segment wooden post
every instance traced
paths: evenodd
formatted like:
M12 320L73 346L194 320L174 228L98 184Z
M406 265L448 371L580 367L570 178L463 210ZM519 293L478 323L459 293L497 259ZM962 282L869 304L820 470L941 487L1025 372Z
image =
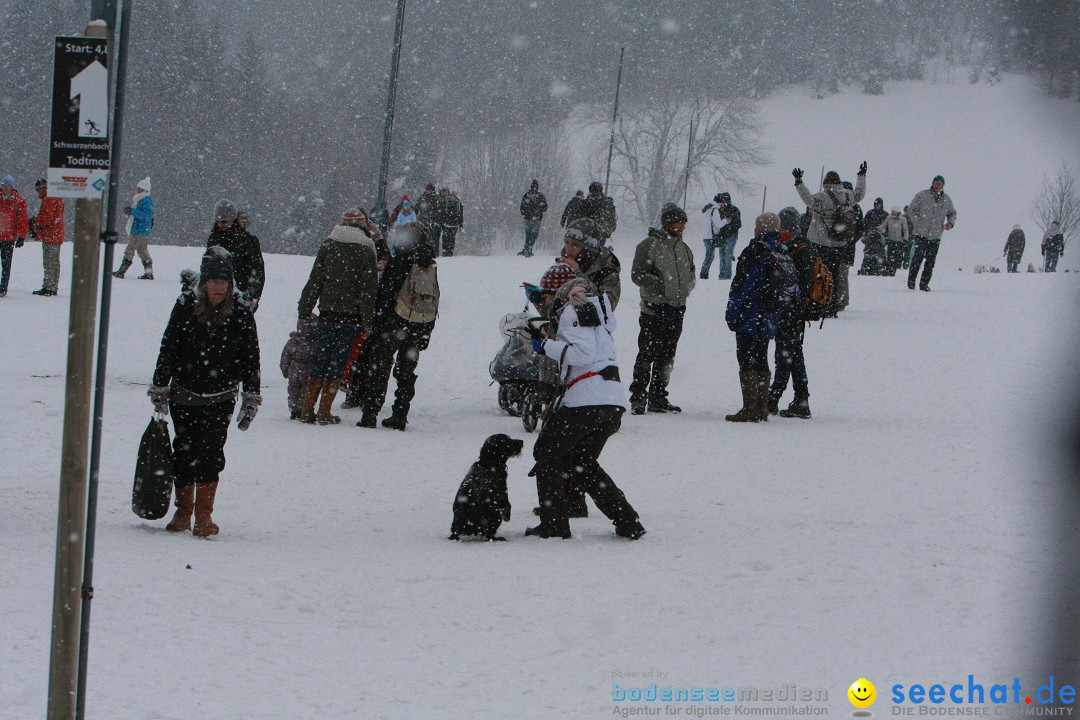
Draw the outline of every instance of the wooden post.
M85 535L90 423L93 374L102 203L100 199L77 199L76 203L68 349L57 536L47 718L51 720L69 720L75 717ZM86 30L86 36L105 37L107 27L90 26Z

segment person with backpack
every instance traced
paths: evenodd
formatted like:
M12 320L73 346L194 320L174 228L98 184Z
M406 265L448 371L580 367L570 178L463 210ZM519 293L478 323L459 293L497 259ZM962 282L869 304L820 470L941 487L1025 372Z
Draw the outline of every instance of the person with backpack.
M372 333L367 342L370 346L370 360L363 377L363 413L357 427L374 428L385 400L391 369L397 385L391 416L382 421L382 427L405 431L412 400L415 396L416 370L420 354L428 347L438 313L440 294L434 252L423 225L418 224L394 229L391 257L379 282Z
M801 301L796 269L792 260L781 240L780 218L774 213L764 213L755 219L755 235L739 257L730 290L725 317L729 329L735 333L740 382L743 400L742 409L724 418L732 422L753 422L768 421L768 402L771 376L768 364L768 343L775 337L781 314L792 311L793 306Z
M602 184L595 180L589 186L589 193L582 203L582 217L590 218L596 223L600 230L602 239L606 242L616 230L617 224L616 208L611 197L606 195Z
M533 257L533 248L538 237L543 217L548 208L546 197L539 190L538 181L533 179L528 192L523 195L520 204L520 212L524 220L525 228L525 234L524 249L517 254L526 257Z
M584 201L585 193L581 190L577 190L574 196L568 202L564 208L560 221L560 226L565 229L573 222L584 216Z
M1017 273L1019 263L1021 262L1026 243L1026 239L1024 233L1019 224L1015 224L1008 237L1003 252L1007 258L1007 273Z
M865 196L867 164L864 160L860 165L855 186L852 190L845 189L837 171L830 171L825 175L822 190L816 194L809 191L803 182L803 170L795 167L792 172L798 194L812 213L807 239L832 275L837 286L834 296L834 306L830 313L833 317L842 301L841 272L850 247L856 241L860 214L853 206Z
M713 203L705 206L701 212L707 213L706 220L705 255L700 273L700 279L707 279L715 251L719 251L719 279L730 279L734 252L738 232L741 227L741 214L739 209L731 204L730 193L724 192L714 196Z
M1056 272L1056 268L1059 257L1063 255L1064 245L1064 235L1060 228L1060 224L1055 220L1045 231L1041 245L1041 252L1044 258L1044 272Z
M558 363L562 389L552 406L534 446L533 455L536 462L529 474L536 477L540 524L526 530L526 536L571 539L567 497L587 492L601 512L613 522L616 536L635 541L646 533L637 513L608 473L600 466L598 459L607 442L621 428L621 419L627 405L619 374L614 337L616 318L608 297L586 278L578 276L563 283L554 294L543 297L543 313L550 320L546 330L531 328L533 350ZM557 266L548 273L563 273Z
M124 212L128 217L126 229L129 238L120 267L112 273L115 278L123 279L127 270L132 265L135 254L138 253L145 272L138 278L153 280L152 259L148 251L148 244L154 224L154 202L151 193L151 180L149 176L139 181L136 186L136 192L130 204L124 208Z
M662 210L660 220L661 229L650 228L647 237L637 245L630 278L640 289L640 305L638 347L630 390L631 414L658 413L681 413L681 408L669 402L667 388L673 368L678 342L682 332L687 300L695 285L695 267L692 252L681 237L688 220L684 210L673 203L667 203Z
M943 231L950 230L955 226L956 213L952 200L943 190L945 182L943 176L938 175L933 180L930 188L916 194L909 206L913 229L914 250L908 276L908 288L914 291L917 278L920 291L930 291L929 285L932 275ZM919 272L925 261L920 279Z
M378 286L377 253L374 241L369 233L378 231L369 225L366 215L358 208L350 208L343 213L341 220L320 247L298 303L298 319L302 321L311 318L317 302L319 306L317 333L319 349L318 357L310 369L310 377L305 388L299 418L302 423L325 425L341 423L340 417L331 414L332 407L353 348L354 340L373 321Z
M775 338L775 371L768 397L768 414L805 419L810 419L808 380L803 349L804 334L808 312L812 303L815 272L815 259L813 250L799 229L799 212L793 207L785 207L779 214L781 229L780 240L787 249L794 265L800 292L804 302L791 304L781 310ZM794 387L794 398L786 409L779 410L779 402L787 387L789 376Z

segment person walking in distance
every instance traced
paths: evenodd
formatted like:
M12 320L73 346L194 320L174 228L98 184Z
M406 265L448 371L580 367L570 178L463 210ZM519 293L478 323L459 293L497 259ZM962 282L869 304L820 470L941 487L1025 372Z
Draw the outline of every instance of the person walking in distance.
M148 242L151 235L154 222L154 203L151 194L151 180L148 175L137 183L136 192L130 204L123 209L128 218L126 225L128 240L120 267L113 274L115 278L123 279L127 270L132 265L135 254L138 253L145 272L138 278L153 280L153 266L152 259L148 251Z
M730 279L732 265L738 232L741 227L741 211L731 203L731 195L725 192L714 196L714 204L707 205L702 211L707 213L706 222L705 255L701 269L700 279L707 279L714 255L714 251L719 254L719 279Z
M920 291L928 291L940 244L943 231L951 230L955 225L956 213L952 200L943 190L945 183L943 176L938 175L933 180L930 188L917 193L909 205L909 215L911 219L914 250L908 273L908 288L914 290L918 278ZM921 277L919 272L925 261Z
M520 205L520 212L524 220L525 230L524 249L517 254L527 257L532 257L533 249L539 234L543 217L548 208L546 197L539 190L538 181L533 179L528 192L523 195Z
M36 216L30 220L30 234L41 243L44 274L42 288L32 293L39 296L56 296L60 274L60 252L64 237L64 220L65 204L62 198L49 197L47 191L48 182L44 179L39 179L35 184L40 203Z

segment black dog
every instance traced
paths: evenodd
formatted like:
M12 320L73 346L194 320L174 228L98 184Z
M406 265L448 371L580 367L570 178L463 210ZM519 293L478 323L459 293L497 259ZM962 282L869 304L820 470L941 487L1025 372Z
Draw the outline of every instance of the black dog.
M479 459L473 464L457 491L453 506L454 517L449 540L459 540L461 536L478 536L488 540L506 540L495 535L502 522L511 520L511 508L507 491L507 471L506 464L509 458L520 455L524 442L500 433L487 438L481 449Z

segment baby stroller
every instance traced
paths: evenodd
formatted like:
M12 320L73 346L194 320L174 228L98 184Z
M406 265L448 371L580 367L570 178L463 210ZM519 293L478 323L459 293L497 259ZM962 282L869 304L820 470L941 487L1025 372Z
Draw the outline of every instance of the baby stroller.
M499 406L510 415L522 418L522 423L526 432L534 432L548 395L543 386L553 388L558 376L557 364L534 351L526 327L531 324L536 328L545 322L543 318L532 316L526 312L506 314L499 323L500 333L505 339L503 346L489 365L489 373L493 381L499 383L498 400Z

